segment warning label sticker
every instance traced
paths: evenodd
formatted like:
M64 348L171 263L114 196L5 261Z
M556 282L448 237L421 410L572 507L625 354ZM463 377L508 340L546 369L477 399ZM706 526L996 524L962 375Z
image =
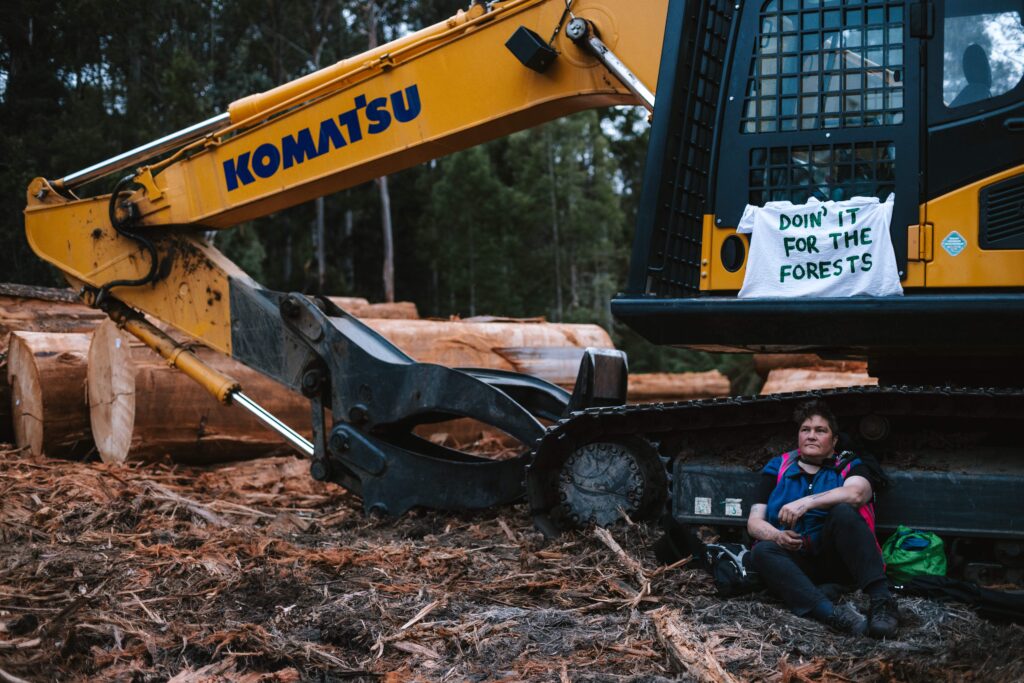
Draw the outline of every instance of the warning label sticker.
M694 514L699 515L710 515L712 511L711 498L707 497L695 497L694 502Z
M941 245L945 251L954 257L961 253L966 246L966 240L955 230L951 232L942 240Z

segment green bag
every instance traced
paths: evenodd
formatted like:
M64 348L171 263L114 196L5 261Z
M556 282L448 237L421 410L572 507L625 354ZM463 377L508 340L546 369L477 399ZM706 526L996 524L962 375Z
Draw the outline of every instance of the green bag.
M934 533L918 531L902 525L887 539L882 549L883 557L886 564L886 572L891 579L898 582L904 582L916 576L927 575L945 576L947 568L947 563L943 540Z

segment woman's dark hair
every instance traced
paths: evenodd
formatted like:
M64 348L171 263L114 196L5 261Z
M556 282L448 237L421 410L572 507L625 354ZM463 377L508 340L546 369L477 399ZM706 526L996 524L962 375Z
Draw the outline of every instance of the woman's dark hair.
M838 436L839 433L837 420L827 404L823 401L815 399L801 404L796 409L794 413L794 419L798 427L803 424L803 422L812 417L819 416L823 418L827 421L834 436Z

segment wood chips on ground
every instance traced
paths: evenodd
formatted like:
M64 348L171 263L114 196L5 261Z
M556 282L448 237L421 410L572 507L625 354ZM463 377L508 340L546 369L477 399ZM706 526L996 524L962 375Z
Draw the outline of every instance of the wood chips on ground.
M898 640L883 642L837 636L790 614L763 594L728 601L717 598L706 574L685 567L659 568L648 548L658 531L651 525L618 525L606 533L580 532L547 542L534 530L524 505L472 514L416 512L395 520L364 518L359 501L337 487L312 481L300 459L276 458L205 468L161 464L115 465L35 459L19 452L0 453L0 680L239 682L371 680L490 681L764 681L1024 680L1024 628L984 621L966 608L917 599L903 599L904 623Z

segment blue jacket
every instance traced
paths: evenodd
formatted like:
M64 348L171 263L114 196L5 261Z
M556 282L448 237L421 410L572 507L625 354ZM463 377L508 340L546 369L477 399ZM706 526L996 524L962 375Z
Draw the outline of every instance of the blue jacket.
M778 519L779 512L784 505L806 496L831 490L843 486L845 481L844 473L849 473L852 468L861 463L857 457L840 461L835 457L828 461L813 475L809 475L801 469L796 461L796 451L773 458L763 469L762 473L778 478L779 470L786 455L790 456L789 463L768 500L766 514L767 521L778 529L782 529ZM817 546L828 510L814 509L803 514L793 530L805 538L805 549L809 543L812 548Z

